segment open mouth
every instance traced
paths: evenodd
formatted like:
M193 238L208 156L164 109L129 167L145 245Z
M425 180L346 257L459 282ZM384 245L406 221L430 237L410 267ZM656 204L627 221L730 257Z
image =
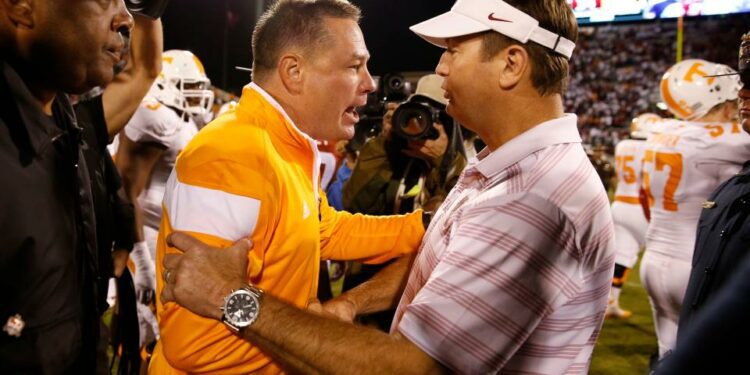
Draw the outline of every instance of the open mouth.
M359 120L359 114L356 110L356 106L349 106L351 107L347 107L344 113L345 117L349 118L352 123L357 123Z

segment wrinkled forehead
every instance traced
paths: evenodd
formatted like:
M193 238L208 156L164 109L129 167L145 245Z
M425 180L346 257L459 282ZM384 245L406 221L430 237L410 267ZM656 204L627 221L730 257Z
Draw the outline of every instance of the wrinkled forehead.
M325 17L322 25L325 31L320 35L315 40L311 45L303 46L301 52L310 56L315 63L348 64L360 61L365 62L369 60L370 56L369 52L365 44L363 35L356 21L350 19Z
M336 43L340 44L340 47L346 50L345 57L369 59L370 55L365 42L363 34L357 22L351 19L335 18L327 18L325 21L329 35Z

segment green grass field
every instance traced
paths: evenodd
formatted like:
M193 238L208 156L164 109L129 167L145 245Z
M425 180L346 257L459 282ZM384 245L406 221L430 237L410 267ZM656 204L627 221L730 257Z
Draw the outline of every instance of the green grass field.
M623 308L632 311L633 315L627 320L610 319L606 320L593 355L590 374L595 375L628 375L635 374L640 375L647 374L650 356L657 351L657 346L650 307L646 292L640 281L638 265L630 274L621 294L620 303Z

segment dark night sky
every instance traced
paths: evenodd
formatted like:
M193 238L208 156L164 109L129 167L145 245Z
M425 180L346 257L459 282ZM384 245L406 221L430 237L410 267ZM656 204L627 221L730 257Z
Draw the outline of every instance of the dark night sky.
M263 10L270 0L171 0L164 17L165 49L188 49L194 52L203 62L214 85L237 93L249 80L247 73L235 70L234 66L251 66L251 34L257 18L259 8ZM452 6L455 0L351 0L362 9L363 17L361 24L365 39L372 56L369 67L374 76L393 72L434 70L442 50L423 41L408 30L408 26L446 11ZM235 20L228 23L228 18ZM234 16L227 17L228 12Z

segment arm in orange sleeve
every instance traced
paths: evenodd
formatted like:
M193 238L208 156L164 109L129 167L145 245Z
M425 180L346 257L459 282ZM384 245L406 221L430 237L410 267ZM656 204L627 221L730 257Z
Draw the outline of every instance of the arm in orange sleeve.
M176 370L192 373L207 373L238 374L251 372L267 364L270 360L261 353L259 349L238 337L221 322L196 315L172 302L163 305L157 300L160 332L160 342L164 358L167 363L153 364L154 369L164 369L164 364ZM157 297L162 291L164 282L161 276L164 270L162 264L164 249L169 253L178 252L172 248L166 247L165 238L171 231L171 229L160 234L157 259ZM232 241L193 232L187 232L204 242L216 247L226 247L232 244ZM164 219L162 225L166 224Z
M329 206L325 194L321 194L320 212L321 222L320 228L321 238L321 259L328 260L355 260L373 264L382 263L390 259L414 252L419 248L425 231L422 221L422 210L403 215L381 216L373 216L337 211Z
M175 172L168 182L164 200L161 228L157 245L157 296L164 287L162 261L165 254L178 251L166 245L166 238L172 231L184 231L214 247L227 247L240 238L249 236L255 245L248 255L249 279L257 276L262 268L262 264L266 221L272 208L266 193L273 181L269 173L265 173L262 163L254 167L220 158L216 161L204 161L203 152L186 151L185 159L178 159ZM198 316L174 303L168 303L163 306L157 302L162 362L150 364L157 374L169 368L190 373L244 374L256 371L271 361L258 348L243 340L220 322Z

